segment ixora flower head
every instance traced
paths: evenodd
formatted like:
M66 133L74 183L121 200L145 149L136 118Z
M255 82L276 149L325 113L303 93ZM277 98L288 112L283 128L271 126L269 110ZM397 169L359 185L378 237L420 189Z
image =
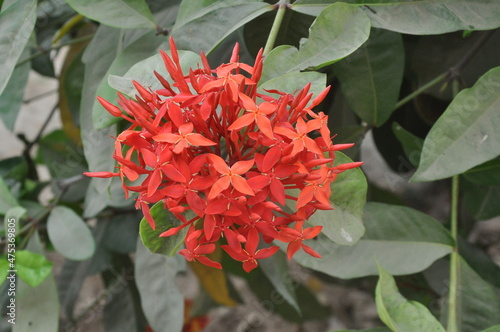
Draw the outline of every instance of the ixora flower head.
M171 57L160 51L173 84L154 72L164 89L153 91L133 82L138 93L134 101L119 94L118 107L98 97L101 104L113 115L131 123L130 127L116 137L114 157L118 164L117 172L93 172L85 175L97 177L121 177L125 192L137 192L136 207L141 209L150 226L155 229L155 222L150 213L150 205L162 201L164 207L182 222L179 226L168 230L159 236L166 237L174 235L184 228L188 228L184 249L179 251L189 261L195 260L212 267L221 268L221 264L206 257L219 245L235 260L243 262L243 268L248 272L258 266L258 260L271 256L278 250L277 246L265 246L275 240L288 243L287 254L289 259L300 249L315 257L321 256L303 242L320 234L321 226L306 227L308 218L318 210L332 209L330 201L331 184L342 171L360 166L360 161L334 166L335 151L349 148L353 144L333 144L327 124L328 117L321 112L317 114L311 110L323 100L329 88L313 99L309 84L294 95L274 90L261 94L256 91L263 67L262 53L258 54L253 67L238 61L238 44L234 49L230 62L212 70L205 56L201 54L202 68L192 69L187 74L182 72L176 47L170 39ZM188 220L185 216L188 209L197 215Z

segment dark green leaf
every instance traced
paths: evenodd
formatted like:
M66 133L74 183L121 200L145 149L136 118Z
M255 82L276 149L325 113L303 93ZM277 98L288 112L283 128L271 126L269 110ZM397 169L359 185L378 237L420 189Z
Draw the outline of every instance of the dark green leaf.
M47 225L47 231L52 244L58 252L62 254L65 257L74 260L83 260L91 257L95 249L95 242L90 230L81 217L76 214L73 210L62 206L58 206L53 209L48 218Z
M310 217L309 221L313 224L323 226L322 232L330 239L338 244L345 245L351 245L357 242L363 236L365 229L363 225L363 210L366 200L367 184L365 176L359 168L343 171L331 185L331 193L330 200L334 209L332 210L318 211ZM353 162L341 152L340 152L336 152L335 165Z
M379 280L376 289L376 298L377 310L380 318L391 330L401 332L427 331L432 332L445 332L445 330L436 318L430 313L428 309L419 302L409 301L400 294L393 277L379 265Z
M0 258L0 285L1 285L5 282L7 277L9 276L10 272L9 273L10 268L10 264L8 260L7 259L7 255L2 255Z
M53 263L49 261L42 255L38 254L25 250L18 250L16 253L16 260L15 262L17 270L17 275L25 282L32 287L36 287L42 283L52 271Z
M140 235L143 243L148 248L150 252L162 254L172 257L176 254L180 246L184 241L188 228L186 227L182 229L175 235L167 237L159 237L160 234L172 228L182 225L182 222L176 218L167 210L163 206L163 202L158 202L152 207L150 211L156 225L156 229L154 231L145 218L142 219L140 225Z
M464 204L467 210L472 213L476 220L485 220L493 218L500 215L500 205L496 202L500 202L500 186L488 186L476 185L467 181L462 181L464 192Z
M104 244L108 249L115 252L124 254L131 253L135 251L139 228L139 223L140 221L137 213L129 213L125 214L120 214L113 218L108 222L107 229L106 240Z
M500 127L500 115L498 111L500 103L500 66L484 74L473 87L460 92L432 128L424 142L421 161L418 169L411 179L413 181L428 181L445 178L462 173L475 166L497 157L500 153L500 132L496 129Z
M500 10L495 0L456 0L451 2L447 0L390 0L386 1L374 0L346 0L345 2L353 3L362 7L370 19L374 27L410 34L437 34L461 30L482 30L493 29L500 26L499 20ZM292 9L312 15L318 15L326 6L338 0L299 0L293 4Z
M151 29L155 28L155 25L152 14L144 0L66 0L77 12L91 19L110 26L127 29L149 28Z
M180 16L182 19L177 21L171 33L174 38L179 49L191 50L197 53L201 51L209 53L226 37L234 31L246 23L268 11L272 10L272 6L260 0L222 0L216 2L206 1L202 4L192 5L193 9L187 9L188 5L183 6Z
M152 253L138 240L135 261L135 274L137 286L140 294L142 307L145 315L152 329L156 331L164 331L166 326L171 331L181 331L184 320L184 296L179 292L176 280L176 275L186 270L186 263L185 258L179 255L172 257Z
M306 267L337 277L346 279L372 275L377 275L377 261L393 275L404 275L422 271L436 260L451 252L453 241L447 230L438 222L429 216L410 208L399 206L376 203L368 203L365 208L364 221L366 232L363 238L352 246L337 245L325 236L320 235L316 241L308 241L307 244L322 255L323 259L317 259L299 251L294 257L298 263ZM284 248L284 244L276 243Z
M480 332L500 332L500 325L495 325L497 326L494 326Z
M301 313L295 292L296 286L290 274L286 255L280 251L279 251L267 259L259 260L259 265L263 272L279 293L297 312Z
M500 289L500 266L495 263L492 259L487 253L476 246L466 241L459 238L459 253L467 263L481 278L490 283L496 287Z
M49 276L40 284L36 287L32 287L20 279L17 284L16 295L16 323L13 327L12 332L29 332L52 331L58 331L59 315L59 304L54 277L49 272ZM26 248L29 251L41 255L43 254L43 249L38 232L35 232L30 239Z
M404 69L404 51L402 39L400 34L384 30L374 29L367 42L352 54L335 64L333 68L335 75L339 78L342 90L352 108L361 119L369 124L380 126L389 118L399 97Z
M418 166L423 145L423 140L420 138L414 135L402 127L396 122L393 122L392 129L394 134L401 144L406 155L409 160L413 166Z
M383 327L376 327L378 328L374 328L359 330L339 330L329 331L332 332L391 332L391 330L387 328Z
M33 0L17 0L6 8L4 8L0 14L0 57L2 60L0 64L0 95L4 90L9 80L14 71L16 65L27 44L33 30L36 20L36 9L37 1Z
M316 68L320 68L339 60L354 52L357 49L367 40L370 33L370 24L369 20L362 10L353 6L343 3L336 3L326 8L317 18L311 27L309 37L306 41L302 43L299 50L291 46L280 46L276 48L266 57L262 79L263 82L286 73L297 72L310 67Z
M475 184L483 185L485 186L500 185L500 159L495 159L482 164L471 169L463 174L466 179Z

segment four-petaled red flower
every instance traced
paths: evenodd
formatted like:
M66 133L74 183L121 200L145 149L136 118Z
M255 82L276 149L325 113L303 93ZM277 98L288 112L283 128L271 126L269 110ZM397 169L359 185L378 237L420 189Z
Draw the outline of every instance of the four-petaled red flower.
M274 240L288 243L288 256L289 260L300 249L315 257L321 256L303 242L320 234L321 226L305 227L308 218L317 210L332 209L330 202L331 184L340 172L360 166L359 162L334 165L335 151L350 148L352 144L333 144L327 124L329 116L311 111L326 97L329 87L311 101L310 83L294 95L274 90L258 93L257 88L263 66L262 52L258 54L253 67L238 61L238 44L234 49L230 62L212 71L205 56L201 54L202 68L192 70L186 75L182 72L175 44L171 38L170 43L171 55L160 52L171 80L154 73L164 88L154 91L132 81L138 93L133 100L119 94L118 107L99 97L102 106L113 115L132 124L116 137L114 158L118 164L118 172L85 173L95 177L120 177L125 193L137 192L136 205L154 230L155 221L150 212L150 205L159 202L180 220L181 224L162 233L162 237L173 236L186 227L185 248L178 252L190 261L195 260L212 267L221 268L221 264L206 257L220 245L231 257L243 263L244 270L249 272L258 266L258 260L271 256L278 250L277 246L265 247ZM187 210L194 212L196 216L188 220L185 216Z

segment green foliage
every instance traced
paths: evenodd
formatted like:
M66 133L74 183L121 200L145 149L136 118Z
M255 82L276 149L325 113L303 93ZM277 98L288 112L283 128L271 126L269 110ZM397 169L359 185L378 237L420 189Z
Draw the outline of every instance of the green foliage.
M0 274L2 303L9 299L6 280L14 263L17 275L15 332L71 330L81 328L101 303L104 331L144 331L148 325L155 331L181 331L185 322L185 299L195 301L186 316L205 315L211 307L238 305L246 295L232 283L244 281L264 309L263 315L276 314L293 323L330 319L338 314L318 301L316 280L329 285L364 289L373 295L381 321L387 326L362 330L368 332L405 331L444 331L443 324L449 332L500 332L500 270L495 253L495 234L478 234L482 221L500 217L500 136L499 81L500 8L496 0L343 0L177 0L173 1L147 0L0 0L0 116L7 139L0 152L0 214L5 221L0 229ZM183 73L203 67L199 52L206 53L212 68L228 62L235 42L239 42L240 60L251 65L259 49L267 47L258 92L278 90L294 94L310 82L311 101L330 85L328 96L312 111L326 113L334 144L357 143L345 153L335 152L335 164L363 160L366 165L340 173L331 186L330 202L335 209L317 211L305 223L323 227L320 236L303 242L323 256L317 259L299 250L293 259L300 267L291 269L286 258L287 242L273 241L282 249L248 274L221 249L210 257L224 265L221 271L193 262L189 263L178 254L189 227L170 237L159 237L160 233L183 224L159 202L150 208L157 227L153 230L135 207L136 192L125 199L120 178L99 179L82 176L83 171L117 171L113 154L116 134L126 129L124 122L110 115L95 98L99 96L118 106L116 91L135 99L138 93L132 79L151 90L163 89L153 70L173 84L158 50L169 52L168 37L175 38ZM48 130L49 119L32 127L19 122L26 103L38 103L37 108L49 111L54 103L25 96L31 69L44 76L58 79L57 99L62 129ZM90 276L102 280L102 293L82 311L81 290ZM201 292L192 299L178 290L178 276L187 273L199 281ZM373 163L375 151L393 170L406 177L416 169L410 181L428 183L400 185L396 177ZM304 282L293 273L304 269L318 277ZM376 286L367 277L380 275ZM185 211L187 220L196 217L192 211ZM204 222L202 217L194 222L198 229Z

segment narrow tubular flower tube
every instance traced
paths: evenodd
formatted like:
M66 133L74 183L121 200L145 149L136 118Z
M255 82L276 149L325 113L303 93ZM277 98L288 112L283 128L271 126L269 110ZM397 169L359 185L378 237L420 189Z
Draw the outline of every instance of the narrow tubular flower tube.
M351 148L352 144L333 144L328 126L328 116L322 112L316 113L312 109L326 97L329 87L313 99L309 84L295 95L275 90L258 93L256 87L261 76L263 57L260 51L253 66L239 62L238 45L234 48L230 62L212 69L203 53L201 68L191 69L186 74L182 71L175 43L170 39L171 53L160 52L170 77L163 77L156 72L152 73L164 88L154 91L133 80L137 93L134 100L119 94L118 107L98 96L99 101L109 113L130 123L129 127L117 136L113 158L117 161L117 172L86 172L86 176L107 178L116 176L121 178L125 193L137 192L136 207L141 210L152 228L156 228L156 222L150 212L150 206L159 202L182 222L180 226L164 231L160 237L174 236L187 227L185 246L179 253L191 261L195 260L212 267L221 268L220 264L207 257L219 246L234 259L242 262L244 270L249 272L258 266L258 261L274 254L279 247L267 245L273 241L288 242L288 259L301 249L313 257L321 256L304 243L321 233L321 226L307 227L307 220L318 210L332 209L330 201L332 183L339 173L360 166L360 162L334 165L335 151ZM187 220L183 213L190 210L197 216Z

